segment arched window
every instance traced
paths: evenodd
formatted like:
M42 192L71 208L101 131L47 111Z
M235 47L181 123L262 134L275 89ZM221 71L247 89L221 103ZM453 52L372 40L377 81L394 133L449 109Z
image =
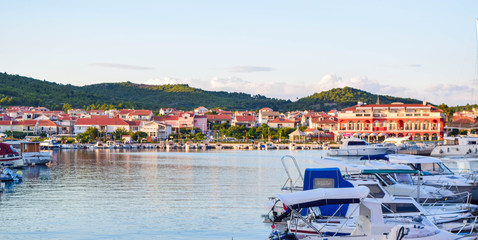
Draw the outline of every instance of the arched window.
M385 120L384 119L381 123L381 127L386 127L387 125L387 121Z
M430 124L428 120L426 120L424 121L422 126L423 126L422 130L429 130L430 128Z
M421 140L421 135L417 133L416 133L413 138L413 140Z
M405 130L412 130L413 125L412 122L413 121L408 120L405 124Z
M354 129L354 125L353 121L349 121L348 131L349 130L354 130L355 128Z
M423 136L422 140L426 141L430 140L429 135L430 134L425 133Z
M389 130L396 130L396 122L392 120L393 121L390 121L389 127L390 125Z
M363 126L361 121L358 121L356 124L356 130L362 130Z
M380 127L380 121L376 120L375 120L373 124L374 127Z
M421 130L421 122L418 120L416 120L414 126L414 130Z

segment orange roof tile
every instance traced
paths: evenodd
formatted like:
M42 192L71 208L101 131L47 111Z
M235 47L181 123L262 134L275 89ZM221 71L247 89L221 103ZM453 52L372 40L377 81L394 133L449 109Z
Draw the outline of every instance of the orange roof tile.
M81 118L76 121L75 125L129 125L125 121L119 118Z

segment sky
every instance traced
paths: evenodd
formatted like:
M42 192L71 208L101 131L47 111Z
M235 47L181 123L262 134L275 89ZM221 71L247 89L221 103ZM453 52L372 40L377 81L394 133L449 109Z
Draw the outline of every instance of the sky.
M130 82L146 84L166 84L185 83L197 88L218 91L242 92L292 100L333 88L348 86L379 94L415 98L437 104L445 103L451 106L477 102L472 97L473 83L477 76L477 35L478 1L465 0L459 1L417 0L389 1L370 0L257 1L185 1L181 0L171 1L49 1L14 1L0 0L0 71L48 81L79 86L108 82Z

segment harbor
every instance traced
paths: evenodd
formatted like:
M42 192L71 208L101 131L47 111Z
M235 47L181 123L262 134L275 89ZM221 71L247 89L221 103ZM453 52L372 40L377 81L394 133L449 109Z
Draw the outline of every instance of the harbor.
M48 165L37 165L15 168L14 172L22 171L22 182L6 186L0 196L0 213L9 223L0 226L0 238L7 239L15 237L26 238L32 234L38 239L62 238L77 239L77 235L101 238L128 239L141 232L141 238L194 239L251 239L267 239L271 231L272 222L264 221L270 207L269 199L281 193L287 178L298 178L294 164L281 162L285 156L292 156L300 170L335 167L351 174L357 165L363 165L359 157L330 157L329 150L275 150L253 151L217 149L188 151L182 150L139 149L73 149L51 150L51 160ZM421 204L429 202L434 206L441 199L428 194L429 189L421 191ZM462 215L467 222L465 230L474 229L475 215ZM445 224L446 229L455 229L453 234L466 233L455 225ZM457 202L466 204L467 197ZM441 196L452 199L453 194ZM288 166L289 172L284 172L284 166ZM44 224L35 225L37 221ZM415 195L409 201L414 201Z

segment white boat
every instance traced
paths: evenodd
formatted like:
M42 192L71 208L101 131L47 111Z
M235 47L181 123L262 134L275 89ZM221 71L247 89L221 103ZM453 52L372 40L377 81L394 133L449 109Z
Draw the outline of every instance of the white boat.
M55 139L47 139L40 143L40 148L46 150L51 150L60 149L60 145L59 145L57 140Z
M105 147L104 143L102 141L98 141L93 145L90 147L93 149L104 149Z
M104 143L104 148L107 149L113 149L115 144L115 142L113 141L106 141L105 145Z
M383 142L383 144L392 144L399 148L399 149L406 148L406 147L405 143L410 140L410 137L406 136L408 137L392 137L386 138Z
M24 163L22 158L20 154L10 145L6 143L0 143L0 166L3 167L23 167Z
M434 186L430 186L421 184L418 186L413 180L412 174L417 174L417 170L412 170L411 166L385 163L381 161L370 160L366 160L364 165L372 167L371 169L363 169L359 175L374 175L384 188L393 196L404 196L411 197L422 203L428 203L445 202L449 203L453 202L458 203L466 202L468 199L468 193L456 193L443 187L439 188Z
M447 167L455 173L463 176L469 179L473 179L474 181L478 181L478 157L455 156L454 156L448 156L450 157L445 157L440 159L445 163Z
M342 140L342 144L340 149L332 149L328 150L328 155L333 156L359 156L376 155L385 154L391 152L390 148L386 146L376 146L368 144L365 140L360 139L356 138L348 138Z
M386 215L390 209L384 208L382 204L374 199L366 199L370 192L369 188L362 186L350 188L321 188L305 191L281 194L277 196L290 210L292 214L291 218L288 222L288 233L295 233L301 239L333 240L366 239L386 240L391 239L403 239L406 235L406 239L458 239L460 236L439 229L425 218L413 218L398 216L389 219ZM332 216L323 219L317 218L309 218L313 215L302 216L300 212L305 208L314 208L331 206L337 208L349 204L358 204L353 211L358 213L357 218L343 218L338 220ZM353 225L347 223L347 221L356 221Z
M478 156L478 137L462 136L457 137L445 137L443 145L437 146L431 151L431 156L442 156L440 157L447 156Z
M300 179L303 179L303 188L291 183L295 182L290 178L290 174L284 164L288 177L287 184L291 184L290 186L282 189L289 192L307 191L311 189L322 188L339 188L345 190L352 187L365 186L370 189L369 197L387 206L385 209L394 209L383 214L389 217L393 218L395 213L402 216L413 217L419 216L424 217L429 221L448 231L460 232L468 232L475 228L475 220L471 213L476 210L478 206L467 204L443 204L437 203L422 205L418 204L413 198L401 196L392 196L378 179L392 170L380 170L361 165L348 164L340 167L347 166L348 173L344 178L339 168L306 168L304 177L300 174ZM353 212L353 205L344 205L339 209L336 207L325 208L321 207L319 212L323 216L334 216L338 217L353 218L357 217L357 212ZM273 202L271 210L268 215L265 215L265 222L281 222L288 217L281 204L277 202ZM348 221L348 230L341 231L341 234L350 234L354 226L354 221ZM395 171L403 174L417 171L400 169ZM361 172L361 175L351 174L358 177L352 177L350 174L354 172ZM296 231L290 230L297 234L303 233L303 230ZM408 190L416 192L418 188L412 189L409 186ZM422 196L428 193L422 190L422 194L417 196ZM469 225L463 223L469 221ZM424 189L421 185L419 189ZM328 228L334 228L333 225Z
M421 181L423 185L433 186L450 190L456 193L461 193L466 192L470 193L473 201L478 201L478 184L472 179L466 178L460 175L453 173L440 159L431 157L402 154L392 154L388 155L389 163L407 165L413 168L412 169L420 171ZM413 176L414 182L416 184L419 176Z
M45 164L51 161L51 152L47 151L41 151L40 143L38 142L16 141L6 141L5 143L9 144L10 145L18 152L19 152L22 158L25 165L32 165Z

